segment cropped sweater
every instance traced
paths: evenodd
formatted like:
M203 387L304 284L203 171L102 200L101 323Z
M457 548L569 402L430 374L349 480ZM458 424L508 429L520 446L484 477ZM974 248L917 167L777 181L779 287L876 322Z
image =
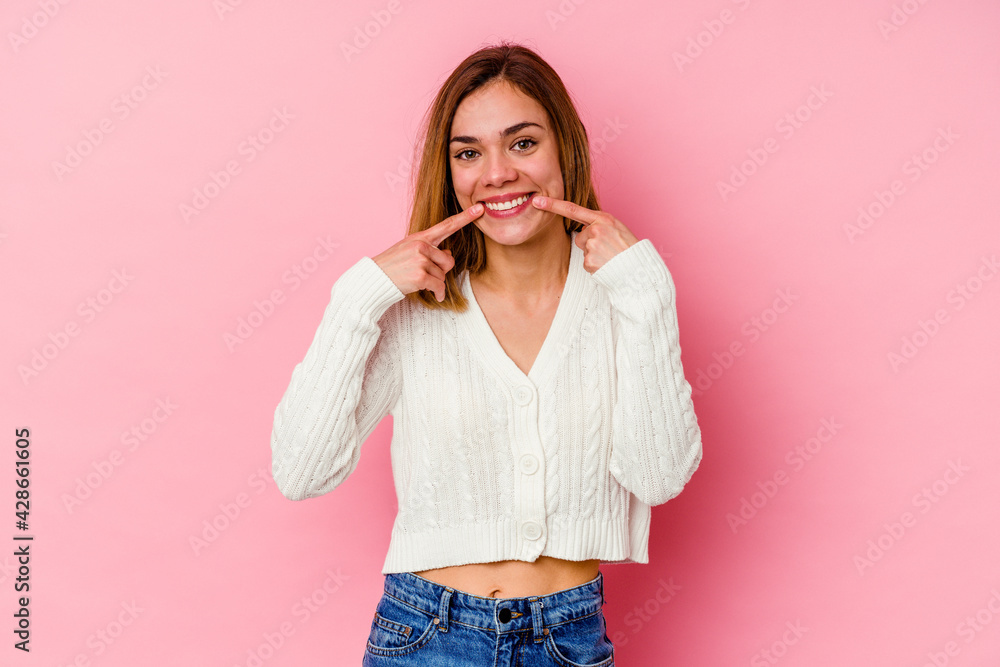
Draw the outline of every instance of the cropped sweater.
M475 298L466 270L456 279L470 306L463 314L412 303L370 257L363 257L339 276L313 340L275 410L271 441L273 478L288 499L300 500L329 493L356 469L362 445L385 415L392 414L391 465L398 506L382 574L503 560L535 561L540 554L570 560L598 559L606 563L648 562L650 508L678 495L702 460L701 436L681 362L674 285L667 267L649 239L644 239L612 257L592 275L583 268L583 251L572 242L569 270L553 322L528 374L521 371L500 345Z

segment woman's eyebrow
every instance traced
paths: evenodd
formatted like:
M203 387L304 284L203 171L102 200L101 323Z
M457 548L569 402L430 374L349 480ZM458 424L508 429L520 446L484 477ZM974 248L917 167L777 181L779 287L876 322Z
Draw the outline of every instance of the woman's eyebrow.
M505 138L527 127L533 126L544 130L544 127L534 122L524 121L511 126L499 133L501 139ZM480 142L477 138L465 135L453 137L448 144L455 143L476 143Z

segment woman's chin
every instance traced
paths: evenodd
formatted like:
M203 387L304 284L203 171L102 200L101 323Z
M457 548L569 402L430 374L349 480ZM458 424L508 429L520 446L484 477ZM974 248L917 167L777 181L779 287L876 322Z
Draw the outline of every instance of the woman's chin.
M506 245L517 245L545 234L548 230L548 226L555 224L561 226L558 217L547 223L537 215L522 215L506 219L493 218L485 215L474 223L481 230L484 235L497 244Z
M500 245L517 245L523 243L533 237L538 231L537 227L533 224L511 220L484 220L479 226L485 237Z

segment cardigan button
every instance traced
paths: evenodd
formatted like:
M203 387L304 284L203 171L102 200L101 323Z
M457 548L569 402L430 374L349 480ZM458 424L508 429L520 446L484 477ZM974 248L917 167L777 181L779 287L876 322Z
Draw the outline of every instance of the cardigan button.
M522 533L525 538L529 540L537 540L542 535L542 529L540 525L533 521L527 521L522 526Z
M531 403L533 397L533 393L530 387L523 385L517 388L514 395L515 401L519 406L526 406Z
M538 470L539 464L538 458L531 454L524 454L520 459L520 468L523 473L529 475L533 474Z

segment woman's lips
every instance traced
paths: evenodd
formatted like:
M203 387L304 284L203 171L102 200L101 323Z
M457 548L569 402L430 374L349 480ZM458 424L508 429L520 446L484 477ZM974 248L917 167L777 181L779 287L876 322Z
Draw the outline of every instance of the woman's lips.
M505 210L494 210L484 205L485 209L485 213L491 217L499 219L504 219L514 217L520 214L529 206L534 193L530 193L521 205Z

